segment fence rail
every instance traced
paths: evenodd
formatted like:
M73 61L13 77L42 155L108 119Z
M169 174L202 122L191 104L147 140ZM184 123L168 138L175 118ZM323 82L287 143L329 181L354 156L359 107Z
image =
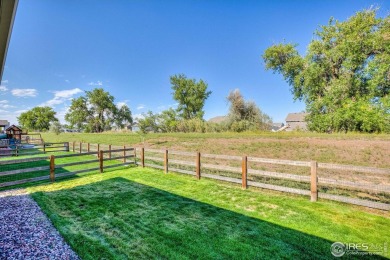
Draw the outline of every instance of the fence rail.
M209 154L205 154L177 151L144 148L140 148L138 165L161 169L166 173L170 171L193 175L198 179L203 177L241 184L244 189L250 186L303 195L310 196L311 201L316 201L320 198L385 210L390 210L390 204L386 203L345 196L326 193L319 191L319 186L334 187L341 187L353 190L363 190L390 195L390 186L388 185L363 183L327 178L318 177L318 169L329 169L353 172L360 172L374 174L386 175L390 173L390 169L337 164L319 163L315 161L299 161L285 160L240 156ZM249 167L247 162L302 167L308 168L306 175L293 174L255 169ZM260 180L252 180L253 177L268 178L278 180L290 180L294 182L305 183L309 189L304 189L269 183L264 183ZM209 159L214 159L225 160L229 162L237 162L241 161L241 167L233 167L225 164L219 165L209 163ZM171 159L172 155L191 157L190 161L181 159ZM209 170L217 170L220 174L212 174ZM207 163L201 163L201 158L207 158ZM234 176L226 176L229 171ZM152 153L153 155L144 155ZM241 175L239 179L237 174ZM164 155L159 157L158 154ZM158 164L162 161L162 165Z
M99 170L101 174L106 169L131 164L135 164L136 161L130 160L135 158L135 148L127 148L125 147L107 151L102 150L91 152L70 154L58 155L59 156L51 155L48 157L25 158L13 160L0 161L0 187L5 187L37 181L48 180L54 182L56 178L61 178L81 173ZM74 158L81 157L81 159L73 162L63 162L58 163L57 160L65 159L70 157ZM79 169L68 171L65 167L78 166L81 165L86 165L84 169ZM1 181L8 176L18 177L17 180L7 181ZM31 167L35 163L45 164L47 165ZM116 154L120 153L122 155L113 157L112 158L111 153ZM35 172L36 172L41 176L31 177ZM112 161L108 164L103 163L104 162ZM11 167L18 168L10 170ZM90 158L94 156L95 160ZM128 153L132 151L134 151L134 153ZM69 172L62 172L65 170Z

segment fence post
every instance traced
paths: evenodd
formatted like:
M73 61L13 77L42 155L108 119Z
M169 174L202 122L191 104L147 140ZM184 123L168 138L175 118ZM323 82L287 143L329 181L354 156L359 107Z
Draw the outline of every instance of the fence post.
M65 148L65 151L69 152L69 142L65 142L64 144Z
M318 182L317 173L318 164L316 161L312 161L311 164L311 201L313 202L317 201L318 197L318 193L317 186Z
M144 169L145 166L145 151L143 146L141 149L141 164Z
M137 165L137 158L136 147L134 147L134 165Z
M87 151L89 154L90 150L90 143L88 141L87 146Z
M103 150L99 150L98 155L99 153L99 163L100 173L103 173Z
M80 142L79 146L80 150L79 153L82 153L82 142Z
M100 145L98 142L97 147L98 158L100 158Z
M123 149L123 155L124 159L123 157L123 163L126 163L126 147L124 144Z
M109 159L111 159L111 143L109 146Z
M164 157L164 172L167 173L168 173L168 150L165 150Z
M243 189L247 189L247 171L248 173L247 164L247 156L243 156L242 159L242 187Z
M46 143L43 143L43 152L46 153Z
M52 155L50 157L50 181L53 182L55 181L55 157L56 156Z
M196 178L199 180L201 177L201 156L200 152L197 152L196 161Z
M73 141L72 148L73 152L75 152L75 141Z

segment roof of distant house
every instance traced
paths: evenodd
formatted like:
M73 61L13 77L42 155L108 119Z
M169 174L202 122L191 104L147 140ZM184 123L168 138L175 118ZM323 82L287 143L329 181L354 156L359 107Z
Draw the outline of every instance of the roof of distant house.
M218 116L214 117L208 120L208 122L219 123L221 123L227 120L227 116Z
M10 123L6 120L0 120L0 126L8 126L9 124Z
M305 117L310 113L289 113L286 118L286 122L305 122Z

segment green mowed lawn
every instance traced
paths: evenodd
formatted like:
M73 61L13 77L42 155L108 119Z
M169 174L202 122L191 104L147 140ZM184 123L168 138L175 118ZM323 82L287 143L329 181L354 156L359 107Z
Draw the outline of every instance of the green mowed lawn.
M375 244L388 242L390 231L390 218L388 213L324 200L313 203L306 197L251 188L243 191L238 185L205 179L199 181L190 176L172 173L164 174L158 170L133 167L124 169L80 177L51 184L42 185L28 188L31 194L74 250L84 259L124 259L131 258L194 259L271 259L287 258L294 259L326 259L334 258L330 252L330 247L333 242L356 243L371 243Z

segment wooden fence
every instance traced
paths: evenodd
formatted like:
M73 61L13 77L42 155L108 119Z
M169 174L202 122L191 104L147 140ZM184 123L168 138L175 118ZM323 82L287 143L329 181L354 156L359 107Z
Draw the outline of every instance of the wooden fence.
M53 155L42 157L38 157L12 160L0 161L0 183L0 187L5 187L37 181L48 180L54 182L56 178L71 176L76 174L99 170L101 174L106 169L131 164L135 164L135 161L130 159L135 158L135 149L123 147L124 148L107 151L100 150L97 152L75 153L59 155L57 156ZM87 166L80 170L73 170L60 173L55 173L60 169L66 169L66 167L76 166L89 164L90 165L95 163L94 167ZM70 158L72 157L76 158L74 162L62 163L56 163L56 160L66 158ZM1 179L8 176L19 177L17 180L1 182ZM31 175L34 171L40 176L29 178L24 178L23 174ZM88 159L77 160L77 157L83 156L87 156L90 155ZM105 165L105 161L121 161L118 163L110 163L109 165ZM46 164L43 166L38 166L32 167L36 162L40 162L40 164ZM19 166L24 163L28 163L31 167L21 167ZM5 167L15 165L17 169L12 169ZM111 156L112 154L116 154L121 152L121 156Z
M315 161L303 161L281 160L242 156L234 156L210 154L205 154L176 151L161 150L141 148L138 154L138 165L161 169L166 173L169 171L193 175L198 179L203 177L225 181L240 184L244 190L249 186L310 196L311 201L316 201L321 198L374 208L385 210L390 210L390 204L374 201L327 193L319 191L319 186L333 186L351 189L365 190L383 193L390 194L390 185L385 185L360 183L327 178L318 177L318 169L329 169L345 171L369 173L379 175L383 175L385 179L390 177L390 169L368 167L323 163L319 163ZM250 168L250 163L261 163L302 167L307 167L307 175L300 175L254 169ZM288 180L307 183L311 186L308 190L252 181L248 179L248 176L257 176ZM220 165L206 163L202 163L201 159L216 159L240 162L242 167L232 167L226 164ZM236 178L215 174L210 174L209 170L216 170L222 172L231 172L240 174L240 178ZM178 160L169 158L171 154L187 157L192 157L192 160ZM144 155L146 152L152 153L153 156ZM178 165L179 167L173 168L169 165ZM159 162L162 164L151 163L149 162ZM164 156L158 156L155 154L161 154Z
M62 142L60 143L49 143L33 144L29 144L25 143L21 144L11 145L12 148L5 148L9 146L7 146L0 149L0 157L9 156L33 155L38 154L50 152L56 152L69 151L69 143L67 142Z

